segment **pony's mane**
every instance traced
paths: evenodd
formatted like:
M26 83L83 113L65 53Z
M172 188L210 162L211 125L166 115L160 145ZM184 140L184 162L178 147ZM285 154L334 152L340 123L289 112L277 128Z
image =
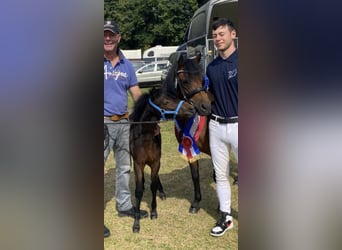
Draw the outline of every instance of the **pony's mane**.
M147 104L148 104L149 93L144 93L137 101L134 106L134 108L132 114L130 116L130 120L134 121L135 122L139 121L142 115L143 114Z
M155 100L157 97L161 95L162 91L162 89L158 88L152 88L148 93L144 93L137 101L134 106L134 108L132 114L130 115L130 119L133 121L137 122L137 121L141 120L142 116L144 113L146 109L146 106L150 104L149 103L148 99L151 98L151 100Z

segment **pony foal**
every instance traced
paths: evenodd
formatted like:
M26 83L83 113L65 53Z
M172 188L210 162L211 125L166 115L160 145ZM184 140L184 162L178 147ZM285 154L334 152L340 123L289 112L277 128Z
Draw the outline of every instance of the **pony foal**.
M151 169L151 184L150 188L152 193L152 198L150 216L152 220L158 218L156 196L158 189L162 199L165 198L165 194L159 178L159 174L161 153L161 136L158 123L161 119L165 120L170 118L174 119L179 116L184 117L191 117L195 112L193 105L167 95L162 89L152 89L149 93L143 94L139 100L135 104L134 109L130 117L132 123L130 127L130 150L134 163L135 185L136 210L133 228L133 232L138 233L140 230L140 206L143 195L144 187L144 171L145 165L149 165Z

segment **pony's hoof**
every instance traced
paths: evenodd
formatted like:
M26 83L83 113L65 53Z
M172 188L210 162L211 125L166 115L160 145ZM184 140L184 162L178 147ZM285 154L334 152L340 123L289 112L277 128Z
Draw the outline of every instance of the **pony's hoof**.
M198 211L201 209L199 207L195 207L191 206L189 210L189 213L195 214L199 212Z
M238 177L237 175L234 179L233 185L238 185Z
M166 196L165 193L159 193L159 196L161 200L166 200Z
M157 219L158 217L158 216L157 212L151 212L151 215L150 216L151 220Z
M133 233L139 233L140 229L140 227L138 226L133 226Z

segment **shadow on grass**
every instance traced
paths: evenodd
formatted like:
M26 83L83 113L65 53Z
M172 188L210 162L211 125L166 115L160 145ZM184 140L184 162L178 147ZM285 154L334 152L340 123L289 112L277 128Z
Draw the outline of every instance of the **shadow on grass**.
M188 211L194 198L194 188L191 176L190 168L185 161L183 166L174 166L175 169L168 173L162 173L162 165L159 175L167 198L174 198L182 200L188 200L189 205L183 209ZM201 209L203 210L216 220L218 217L218 202L213 175L213 171L211 159L199 159L200 182L202 198L200 205ZM107 203L113 200L115 201L114 197L115 193L115 167L108 169L104 176L104 209ZM144 172L145 176L145 192L142 201L145 201L148 205L149 209L151 209L151 205L152 195L150 189L150 169L147 165ZM234 191L237 196L237 186L233 186L233 180L237 175L237 168L236 163L233 162L230 170L232 193L232 200L234 197ZM133 206L135 202L134 191L135 187L133 170L131 170L130 183L132 198L131 196ZM238 219L238 211L232 208L232 216L236 219ZM162 202L162 199L157 199L157 203Z
M115 196L115 173L116 169L115 168L111 168L105 173L104 178L104 208L105 208L107 203Z

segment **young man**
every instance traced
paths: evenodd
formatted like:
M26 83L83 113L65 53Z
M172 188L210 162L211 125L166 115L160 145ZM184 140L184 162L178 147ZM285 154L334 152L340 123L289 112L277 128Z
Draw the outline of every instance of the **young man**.
M212 26L214 43L220 54L208 65L206 73L210 82L210 91L213 93L215 100L212 105L212 113L209 125L209 132L211 155L216 177L216 186L217 194L220 206L220 217L210 233L213 236L221 236L229 229L233 228L233 219L231 213L231 189L229 179L229 151L230 145L238 156L238 51L235 46L234 41L236 37L236 31L233 24L229 19L221 18L214 22Z
M136 75L133 67L129 60L126 59L119 48L121 37L118 25L113 21L105 21L104 24L104 122L107 126L108 132L105 139L109 142L107 147L104 150L104 163L106 161L111 149L113 149L116 164L115 185L116 208L117 208L119 217L126 216L134 217L135 209L132 205L129 185L130 173L129 131L128 119L128 96L127 91L129 91L134 101L137 101L141 94ZM141 210L141 218L145 218L149 215L146 210ZM104 227L104 237L109 236L110 233L108 228Z

